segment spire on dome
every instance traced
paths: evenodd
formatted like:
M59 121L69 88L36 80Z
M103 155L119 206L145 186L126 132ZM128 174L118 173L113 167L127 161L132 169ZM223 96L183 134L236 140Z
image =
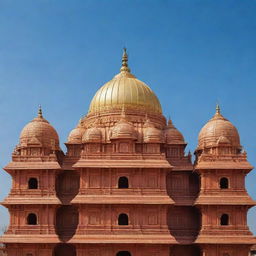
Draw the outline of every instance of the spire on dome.
M216 112L211 120L220 119L222 119L225 120L223 119L227 120L222 116L220 107L218 103L216 105Z
M220 114L221 111L220 108L219 104L217 102L216 109L216 114Z
M174 128L173 122L172 121L169 115L168 120L168 127Z
M25 126L22 131L20 137L20 145L23 147L29 147L30 144L36 143L36 144L40 143L41 146L45 148L49 148L53 150L60 150L59 145L59 140L58 135L56 131L53 126L51 126L47 120L43 117L41 105L39 105L38 111L38 115Z
M126 49L124 46L123 51L122 62L122 66L120 70L122 73L122 71L129 72L130 72L130 70L128 66L128 55L126 51Z
M38 113L38 117L41 118L43 118L41 105L39 105Z

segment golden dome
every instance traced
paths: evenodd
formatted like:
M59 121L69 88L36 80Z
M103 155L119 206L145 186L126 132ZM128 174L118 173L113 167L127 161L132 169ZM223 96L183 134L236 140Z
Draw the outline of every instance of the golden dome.
M59 150L59 140L58 135L55 129L51 126L47 120L43 118L42 113L41 106L39 109L38 116L25 126L21 132L20 137L20 146L22 147L26 147L30 145L39 145L42 147L49 148L53 150Z
M104 111L110 111L114 109L121 109L124 105L125 109L133 109L145 112L149 112L158 114L162 113L161 105L157 97L151 89L144 83L131 74L127 63L128 59L128 56L125 48L122 59L122 66L119 73L115 77L100 88L96 93L91 102L89 109L89 113L98 113Z
M165 129L165 133L166 143L169 144L185 144L184 138L180 131L178 131L176 127L173 124L171 120L170 121L169 119L167 128Z
M81 121L80 119L78 126L71 131L68 137L68 143L72 143L77 144L82 143L82 137L85 131L85 130L81 125Z
M238 132L235 126L229 121L221 115L219 106L217 104L216 112L212 119L209 120L201 130L199 134L198 143L198 149L199 149L218 146L219 144L223 144L230 145L230 146L240 148L240 140Z

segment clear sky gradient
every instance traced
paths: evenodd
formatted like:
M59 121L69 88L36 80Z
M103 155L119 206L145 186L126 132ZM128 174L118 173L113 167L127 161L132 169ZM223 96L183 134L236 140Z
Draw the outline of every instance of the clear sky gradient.
M127 46L129 57L129 64L133 73L152 88L159 98L165 115L171 117L175 125L183 134L188 143L187 150L194 151L197 143L197 137L201 127L214 115L216 102L220 103L223 115L231 121L238 128L242 144L247 152L250 163L256 167L256 71L256 0L235 1L237 0L176 0L170 1L162 0L97 0L36 0L0 0L0 163L3 168L11 159L12 150L18 142L20 132L26 123L36 116L39 103L43 108L44 115L57 130L62 144L62 150L66 150L64 143L71 129L75 127L80 117L86 114L91 100L97 89L119 72L123 47ZM0 170L0 200L7 196L11 186L11 176ZM247 175L246 186L250 195L256 200L256 170ZM256 234L256 207L249 211L248 220L251 229ZM8 224L8 212L4 207L0 207L0 226Z

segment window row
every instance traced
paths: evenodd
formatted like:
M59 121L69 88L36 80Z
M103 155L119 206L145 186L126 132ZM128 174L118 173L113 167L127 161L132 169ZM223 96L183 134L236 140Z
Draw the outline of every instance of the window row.
M119 177L118 182L118 188L123 188L121 189L129 188L129 181L127 177L123 176L121 177ZM38 179L33 177L28 180L28 189L38 189Z
M119 213L118 220L118 225L129 225L129 218L127 214L123 213L121 213L120 215ZM38 223L38 219L36 214L34 213L30 213L29 215L28 213L27 220L27 224L30 225L37 225Z
M127 177L123 176L118 178L118 188L123 188L121 189L129 188L129 181ZM28 189L38 189L38 179L33 177L34 178L30 178L28 182ZM222 177L219 182L219 187L222 189L228 189L229 187L229 182L228 178L224 177Z
M123 213L120 213L118 217L118 225L129 225L129 218L127 214ZM27 224L30 225L36 225L38 224L37 215L34 213L29 213L27 217ZM229 225L229 215L227 214L222 214L220 218L220 224L221 226L225 226Z

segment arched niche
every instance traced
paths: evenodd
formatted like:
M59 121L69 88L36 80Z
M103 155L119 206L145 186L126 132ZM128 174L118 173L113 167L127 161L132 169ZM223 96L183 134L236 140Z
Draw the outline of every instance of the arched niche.
M37 215L33 213L29 213L31 214L28 214L27 219L27 224L30 225L37 225L38 224L37 221L38 223L37 216Z
M229 182L228 178L224 177L223 176L220 180L219 185L221 189L228 189L229 187Z
M38 189L38 179L33 177L31 177L30 179L29 177L28 184L28 189Z
M127 214L123 213L121 213L118 217L118 225L129 225L129 218Z
M225 226L229 225L229 215L227 214L222 214L220 220L220 224L221 226Z
M129 181L127 177L123 176L121 177L119 177L118 182L118 188L120 189L124 189L129 188Z

